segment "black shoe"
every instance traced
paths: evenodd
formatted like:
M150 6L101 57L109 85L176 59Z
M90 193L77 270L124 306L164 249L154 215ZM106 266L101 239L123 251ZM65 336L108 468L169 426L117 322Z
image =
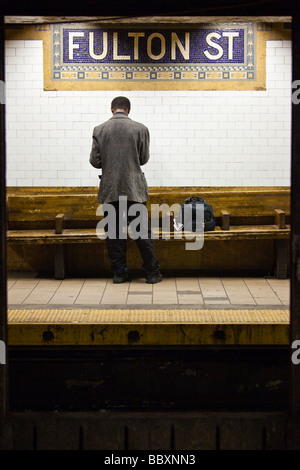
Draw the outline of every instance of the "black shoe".
M130 282L131 280L129 276L129 274L120 275L116 274L114 274L113 283L119 284L122 283L126 282Z
M154 284L162 281L163 280L163 276L159 273L157 274L155 274L150 276L146 278L146 283L150 284Z

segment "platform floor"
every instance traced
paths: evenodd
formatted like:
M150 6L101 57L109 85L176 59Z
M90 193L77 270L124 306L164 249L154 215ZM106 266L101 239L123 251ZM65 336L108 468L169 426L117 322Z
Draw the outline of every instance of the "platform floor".
M100 345L150 346L219 345L243 346L274 345L287 346L289 339L289 280L283 280L267 278L199 277L166 277L160 284L148 285L143 278L133 279L130 283L114 284L111 278L57 280L39 277L34 273L8 273L8 307L9 343L16 346L35 345L79 346Z
M50 309L57 308L80 308L123 309L142 308L146 309L165 308L192 308L203 309L207 308L248 309L270 308L289 309L290 279L282 279L247 277L167 277L160 283L152 285L146 284L144 278L133 279L130 283L118 284L113 284L112 278L79 278L59 280L40 277L36 274L31 272L10 272L8 276L8 305L9 309L46 308Z

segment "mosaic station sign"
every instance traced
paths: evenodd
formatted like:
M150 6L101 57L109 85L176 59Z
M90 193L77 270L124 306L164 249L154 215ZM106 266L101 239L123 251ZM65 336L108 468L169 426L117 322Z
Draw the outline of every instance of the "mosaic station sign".
M218 90L266 90L266 42L274 40L291 40L291 25L287 23L236 22L228 23L185 24L180 22L149 24L128 23L121 24L112 22L108 24L72 23L26 25L22 28L5 30L6 40L43 40L44 74L44 90Z
M118 82L140 82L155 84L167 83L171 85L175 82L234 81L256 80L256 31L253 23L239 24L214 27L212 25L195 29L182 29L174 30L167 28L137 30L131 29L104 29L90 26L62 25L51 25L51 78L52 82L79 81L97 82L103 84Z

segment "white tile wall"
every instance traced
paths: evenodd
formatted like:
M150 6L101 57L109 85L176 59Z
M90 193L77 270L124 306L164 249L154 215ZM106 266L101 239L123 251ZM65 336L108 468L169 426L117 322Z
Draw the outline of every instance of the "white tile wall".
M267 91L43 91L43 50L41 41L21 40L6 42L7 146L7 186L98 186L98 171L89 165L89 158L93 127L110 117L110 103L114 96L125 94L132 102L131 118L147 125L151 136L151 158L144 168L149 186L185 186L192 185L215 186L257 186L290 185L291 81L291 41L267 41Z

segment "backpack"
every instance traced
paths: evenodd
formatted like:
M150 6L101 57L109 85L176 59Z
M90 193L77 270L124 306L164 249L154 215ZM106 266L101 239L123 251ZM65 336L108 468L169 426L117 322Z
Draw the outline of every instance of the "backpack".
M181 219L184 228L184 206L188 204L192 206L192 231L196 231L196 207L199 203L204 205L204 231L213 231L215 228L215 220L212 206L205 201L204 199L198 196L191 196L185 200L181 206ZM190 230L190 227L187 228Z

